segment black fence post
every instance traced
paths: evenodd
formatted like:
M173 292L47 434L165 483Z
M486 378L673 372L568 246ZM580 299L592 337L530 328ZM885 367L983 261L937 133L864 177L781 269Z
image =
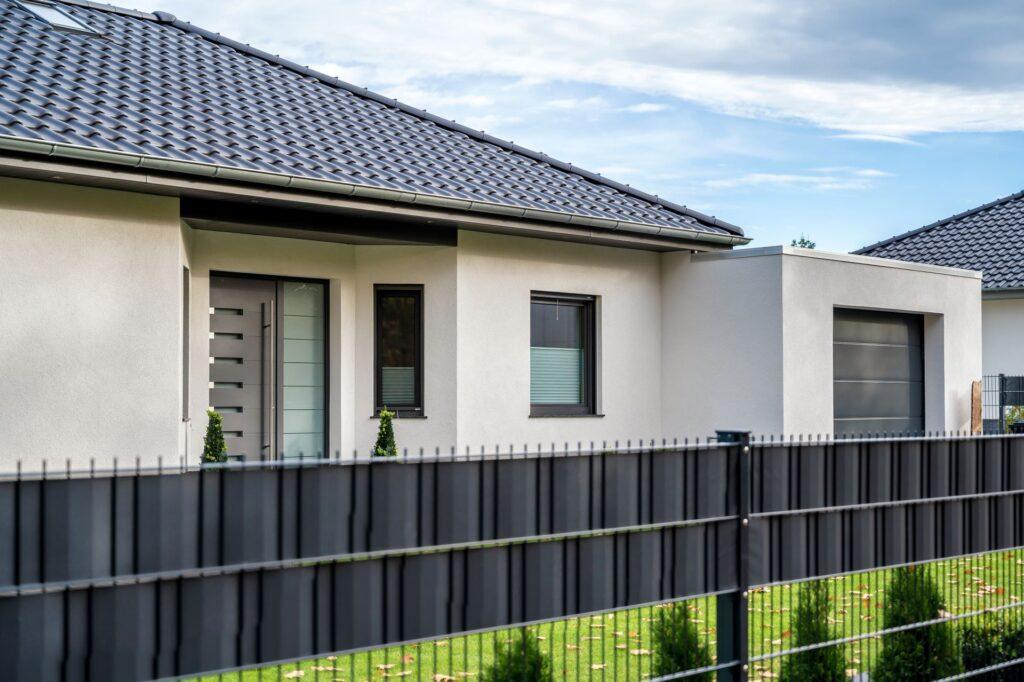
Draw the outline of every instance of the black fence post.
M999 433L1001 434L1005 433L1005 418L1006 386L1006 376L1002 373L998 375L999 389L998 393L999 397L998 402L998 417Z
M751 473L750 431L716 431L718 443L731 445L737 452L737 512L739 521L736 539L736 591L718 596L716 601L717 619L717 659L719 663L738 661L738 667L721 670L718 679L730 682L746 682L748 675L748 599L749 579L747 563L750 503Z

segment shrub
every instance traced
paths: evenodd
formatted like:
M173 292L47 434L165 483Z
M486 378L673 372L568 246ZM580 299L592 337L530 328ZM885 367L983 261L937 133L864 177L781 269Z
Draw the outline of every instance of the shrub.
M885 635L876 670L871 675L872 682L887 682L901 680L934 680L957 674L961 667L953 630L949 623L939 623ZM922 567L910 567L896 568L889 583L883 612L885 629L915 624L939 618L945 607L941 594L934 581Z
M223 423L222 416L214 410L207 410L208 422L204 441L204 445L201 462L206 463L222 463L227 461L227 448L225 439L223 433Z
M1018 624L1013 625L1005 624L1001 626L990 622L968 624L960 629L960 647L963 669L968 672L974 670L1024 657L1024 625ZM1020 672L1012 667L987 673L983 679L996 681L1020 679Z
M395 413L388 410L386 406L379 413L380 420L377 439L372 452L373 456L384 457L393 457L397 456L397 450L392 421Z
M535 636L526 629L519 629L517 635L513 635L509 641L496 640L494 647L494 661L482 672L481 682L515 682L552 680L553 676L551 663L547 655L543 653ZM504 635L498 634L499 639Z
M1004 417L1005 432L1012 433L1012 427L1016 424L1024 422L1024 406L1013 406L1006 409Z
M690 619L690 614L686 604L676 603L659 609L658 617L652 624L651 634L655 652L653 675L663 676L713 665L712 657L706 645L701 639L695 623ZM687 678L694 680L713 680L713 672Z
M792 647L801 647L833 640L828 621L830 606L828 583L824 579L803 583L799 590L799 597L792 624L793 636ZM845 657L841 646L833 645L792 654L783 660L780 679L795 681L813 680L823 682L844 682L847 678L845 670Z
M998 631L989 624L978 624L972 623L960 628L960 649L964 670L969 671L989 666L1004 660ZM994 677L990 679L1002 679L1002 677Z

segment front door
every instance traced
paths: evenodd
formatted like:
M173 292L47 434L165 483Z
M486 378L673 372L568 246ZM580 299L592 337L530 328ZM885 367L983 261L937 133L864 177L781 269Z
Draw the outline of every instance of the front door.
M324 283L212 274L210 282L210 406L222 415L229 458L243 460L261 460L281 458L319 458L325 456L325 324Z

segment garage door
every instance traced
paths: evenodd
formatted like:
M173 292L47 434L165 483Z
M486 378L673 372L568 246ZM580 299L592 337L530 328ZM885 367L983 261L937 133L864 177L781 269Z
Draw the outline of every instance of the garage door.
M888 433L916 433L924 430L923 321L920 315L837 309L834 314L834 430L836 435Z

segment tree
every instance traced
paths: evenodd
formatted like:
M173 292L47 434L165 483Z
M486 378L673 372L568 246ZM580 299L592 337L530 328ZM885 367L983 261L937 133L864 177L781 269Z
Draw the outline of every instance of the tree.
M380 420L377 439L372 451L373 456L384 457L393 457L397 456L397 450L392 421L395 413L388 410L386 406L381 409L379 416Z
M691 620L689 610L685 604L677 603L659 609L659 614L652 626L652 639L655 651L654 676L663 676L714 665L706 644L701 639L695 623ZM686 679L711 681L714 673L706 673L698 676L692 676Z
M206 463L222 463L227 461L227 448L225 439L223 433L223 423L222 416L214 410L207 410L208 422L204 441L204 445L201 462Z
M959 656L951 625L944 622L886 634L876 670L871 674L872 682L894 682L898 680L917 681L934 680L958 674L961 668ZM935 582L924 568L915 566L896 568L887 590L883 613L885 629L911 625L940 618L945 609L944 601Z
M795 247L811 249L816 249L816 243L812 241L802 233L798 239L792 239L791 246Z
M802 583L792 626L794 638L791 645L796 648L830 641L833 639L828 622L830 611L830 602L828 584L824 579ZM783 660L780 679L796 682L811 680L822 682L845 682L847 678L845 671L845 659L842 646L835 645L809 650L790 655Z
M525 682L553 680L552 666L549 657L543 653L535 636L523 627L508 641L495 641L493 662L481 674L481 682ZM504 637L503 633L497 637Z

